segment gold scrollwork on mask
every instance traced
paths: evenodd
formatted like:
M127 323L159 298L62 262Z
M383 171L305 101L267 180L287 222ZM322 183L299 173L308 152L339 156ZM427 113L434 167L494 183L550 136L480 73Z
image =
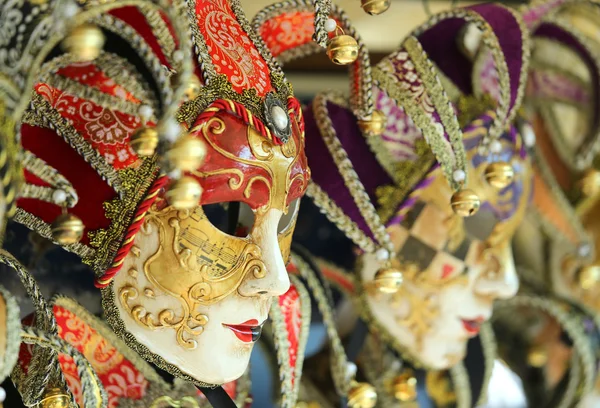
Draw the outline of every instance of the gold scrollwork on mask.
M198 311L198 307L211 305L235 293L248 274L257 280L266 276L266 269L260 248L248 238L233 237L218 230L207 218L201 206L192 211L178 211L170 207L159 209L155 206L149 212L139 234L141 238L157 244L157 249L151 254L141 254L136 258L143 262L143 271L147 284L141 285L138 273L129 274L129 282L118 290L120 301L126 312L139 324L151 330L175 329L178 344L187 349L195 349L198 343L194 338L202 333L204 327L208 322L208 317ZM148 311L149 304L160 295L165 295L170 299L177 302L177 307L162 308L156 315Z
M151 330L168 329L176 330L176 337L178 344L187 349L194 350L197 346L197 341L192 338L199 335L203 332L203 327L208 321L208 317L200 313L195 316L191 316L189 305L182 301L183 313L181 317L176 317L176 312L172 309L163 309L158 313L156 318L140 303L133 305L129 304L139 298L138 290L134 286L126 285L119 292L121 303L130 316L139 324Z

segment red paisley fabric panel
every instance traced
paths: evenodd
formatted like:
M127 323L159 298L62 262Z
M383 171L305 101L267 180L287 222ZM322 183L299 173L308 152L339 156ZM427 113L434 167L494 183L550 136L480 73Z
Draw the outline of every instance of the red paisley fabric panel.
M312 37L314 33L314 12L292 12L284 13L268 20L260 28L260 34L267 46L275 58L286 51L302 45L310 43L313 41Z
M241 92L246 89L255 89L260 96L264 96L269 92L273 90L268 67L266 63L251 40L238 21L227 0L196 0L196 10L198 29L204 38L216 72L227 75L235 91Z
M46 99L46 101L66 119L70 121L79 134L103 156L108 163L113 165L115 169L120 170L136 162L138 158L129 145L129 139L134 130L142 125L139 118L108 108L100 106L89 100L82 99L45 84L39 84L35 86L35 91Z
M108 408L119 407L119 399L125 399L137 400L144 397L149 384L142 374L136 368L133 363L128 360L105 338L83 320L70 311L59 306L54 306L54 312L57 322L59 336L78 349L91 364L98 375L106 390L108 397ZM69 356L59 355L59 361L69 387L73 393L79 405L83 406L81 385L74 362Z
M125 100L135 103L141 103L133 94L122 86L118 84L111 78L105 75L100 68L91 63L76 63L67 67L59 69L57 72L58 75L72 79L83 85L89 86L97 89L104 93L119 97Z
M296 381L295 374L295 369L299 351L298 349L299 345L302 322L301 301L298 291L295 286L292 285L288 291L283 295L279 297L279 305L284 318L289 344L289 364L292 369L292 383Z

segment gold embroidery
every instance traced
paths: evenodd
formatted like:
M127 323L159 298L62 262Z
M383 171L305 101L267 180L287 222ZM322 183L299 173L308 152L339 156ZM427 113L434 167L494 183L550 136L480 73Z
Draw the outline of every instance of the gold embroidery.
M140 167L136 169L130 168L120 170L118 174L121 181L120 196L111 201L104 203L105 215L111 222L109 228L89 232L90 246L97 248L93 258L85 257L83 261L94 268L97 274L102 274L110 265L119 247L124 234L132 219L138 204L145 195L147 190L154 181L153 177L157 169L154 158L144 159Z

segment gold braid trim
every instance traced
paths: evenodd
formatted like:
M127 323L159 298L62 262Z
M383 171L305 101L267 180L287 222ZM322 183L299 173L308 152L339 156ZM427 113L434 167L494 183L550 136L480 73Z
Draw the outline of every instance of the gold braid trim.
M105 93L96 88L78 82L69 78L51 74L47 74L42 77L40 81L67 94L75 96L85 100L88 100L101 107L122 112L134 117L138 116L139 105L135 103L125 100L123 98Z
M581 171L591 166L594 158L600 150L600 127L595 128L597 129L592 128L586 138L570 161L564 161L570 168L574 163L574 168ZM568 32L577 39L591 57L593 61L596 71L591 73L592 76L600 77L600 54L594 44L577 29L565 21L557 18L546 18L543 22L553 24ZM560 127L555 125L556 121L552 126L548 126L549 132L553 140L558 147L556 149L564 160L564 152L570 151L570 148L565 148L566 144L565 136L560 133ZM547 110L544 114L545 119L552 118L553 121L559 120ZM597 112L590 112L593 119Z
M155 157L144 160L139 168L126 168L119 171L119 177L122 181L119 191L119 196L112 200L104 203L105 214L110 223L109 229L100 229L88 232L90 246L97 248L93 258L83 258L84 262L92 267L99 277L110 267L116 253L119 249L125 233L131 224L133 217L138 206L145 196L147 191L155 180L158 170Z
M359 247L364 251L369 252L375 252L376 246L373 240L369 237L357 226L355 222L351 220L319 186L311 180L307 186L306 195L312 199L314 203L318 206L322 213L326 215L329 221L333 223L350 239Z
M383 247L390 253L390 257L393 258L394 248L391 239L378 215L376 210L369 196L366 192L347 155L341 143L338 138L333 123L328 115L327 102L330 101L346 108L348 107L347 101L340 94L333 92L326 92L316 96L313 102L313 110L318 128L322 138L344 182L367 225L377 240L379 245Z
M116 170L77 132L67 119L63 118L59 112L55 109L38 93L34 93L32 97L32 115L37 116L36 122L44 123L45 127L53 130L60 136L92 166L107 182L112 187L119 191L121 182ZM24 123L33 124L25 121L31 117L29 115L23 119Z
M331 363L331 367L332 375L336 390L340 397L346 397L349 390L352 378L348 378L347 374L348 360L336 327L333 310L330 299L332 299L330 288L326 279L321 280L316 276L319 272L312 269L308 263L298 254L292 252L292 263L297 267L300 274L307 283L308 287L316 302L318 309L321 314L329 339L332 354Z
M453 172L458 169L462 170L466 173L466 154L463 142L463 135L456 116L449 99L444 90L431 62L427 57L421 45L415 37L408 37L404 44L404 46L414 64L416 71L421 79L426 90L438 114L443 127L441 130L426 138L430 143L432 150L438 159L451 186L455 190L459 188L459 183L455 182L453 178ZM443 130L448 134L450 139L451 151L441 147L446 144ZM468 184L468 179L465 177L464 183Z

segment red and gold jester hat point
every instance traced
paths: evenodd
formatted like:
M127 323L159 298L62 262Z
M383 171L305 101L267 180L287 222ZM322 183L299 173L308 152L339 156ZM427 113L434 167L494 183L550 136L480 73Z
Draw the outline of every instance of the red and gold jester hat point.
M59 56L44 65L41 78L34 86L30 109L25 114L21 130L26 184L17 203L16 220L51 240L51 222L66 211L82 220L84 227L81 242L63 246L81 256L96 272L96 287L106 287L121 267L147 212L156 200L160 200L172 174L165 175L156 156L141 158L131 149L130 140L136 129L156 123L157 118L148 115L146 105L159 114L169 99L158 100L152 89L158 83L168 88L168 72L178 72L178 39L173 37L173 25L166 13L116 4L115 8L93 20L111 39L97 58L89 62L74 62L69 54ZM276 199L284 210L291 201L303 195L310 177L304 150L304 131L300 105L260 37L253 32L237 1L215 0L198 0L188 3L187 8L197 62L195 83L200 85L194 98L181 104L176 114L181 126L206 144L206 157L198 168L182 173L197 181L203 189L198 205L242 200L255 211ZM280 149L288 161L285 183L275 181L272 168L259 161L268 161L274 149ZM124 43L121 48L110 46L112 40ZM143 60L146 70L138 69L139 60ZM148 80L148 70L154 82Z

